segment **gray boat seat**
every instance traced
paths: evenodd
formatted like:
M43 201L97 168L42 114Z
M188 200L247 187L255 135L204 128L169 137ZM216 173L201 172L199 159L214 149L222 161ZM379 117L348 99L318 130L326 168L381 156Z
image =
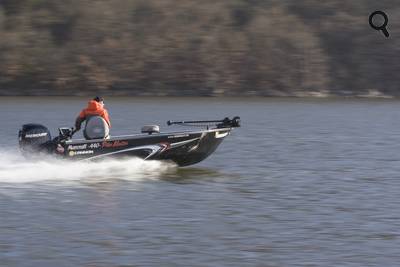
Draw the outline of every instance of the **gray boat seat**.
M109 127L107 123L102 117L98 116L93 116L87 119L84 131L84 137L87 139L105 139L109 138Z

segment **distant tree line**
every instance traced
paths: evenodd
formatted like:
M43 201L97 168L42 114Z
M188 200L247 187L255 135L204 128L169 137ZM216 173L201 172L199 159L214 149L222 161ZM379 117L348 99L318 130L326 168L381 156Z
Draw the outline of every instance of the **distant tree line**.
M399 95L400 75L400 4L396 1L355 0L351 1L337 0L324 1L316 0L291 1L276 0L128 0L0 0L0 95L90 95L94 94L115 95L226 96L281 96L360 95L371 94ZM376 9L386 10L390 18L389 29L392 38L386 39L368 26L368 14Z

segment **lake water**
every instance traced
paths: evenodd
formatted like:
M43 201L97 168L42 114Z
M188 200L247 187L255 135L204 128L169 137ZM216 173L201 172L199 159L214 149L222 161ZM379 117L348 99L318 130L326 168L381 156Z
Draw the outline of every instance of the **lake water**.
M49 160L30 162L20 157L17 148L17 131L23 123L34 122L45 124L55 134L58 126L72 126L75 117L87 101L83 98L0 98L0 266L242 266L397 266L400 260L400 102L395 100L258 99L180 98L108 98L105 103L111 115L114 135L138 132L143 124L158 123L163 131L170 130L165 124L166 120L201 119L218 119L239 114L242 119L242 127L234 130L211 157L193 167L179 168L163 162L147 162L137 159L96 163L84 163Z

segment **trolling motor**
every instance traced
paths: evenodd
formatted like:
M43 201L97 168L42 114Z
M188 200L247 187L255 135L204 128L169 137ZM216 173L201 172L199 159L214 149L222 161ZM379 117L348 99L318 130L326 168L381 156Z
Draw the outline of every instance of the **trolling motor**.
M236 116L232 118L234 119L230 119L227 117L222 120L212 120L192 121L167 121L167 126L174 125L195 126L207 126L207 129L210 125L214 125L218 128L235 128L240 127L240 116Z

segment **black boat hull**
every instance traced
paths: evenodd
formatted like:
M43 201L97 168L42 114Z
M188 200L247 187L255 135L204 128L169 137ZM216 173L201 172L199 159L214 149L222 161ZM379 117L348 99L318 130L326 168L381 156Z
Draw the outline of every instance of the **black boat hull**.
M147 135L140 134L140 135L123 136L115 137L105 140L69 140L61 142L51 143L44 144L44 149L51 154L55 154L60 157L77 160L98 160L113 157L138 157L147 160L160 160L171 161L180 166L186 166L198 163L206 158L215 151L224 138L230 133L231 128L223 128L221 129L215 129L192 132L164 133Z

